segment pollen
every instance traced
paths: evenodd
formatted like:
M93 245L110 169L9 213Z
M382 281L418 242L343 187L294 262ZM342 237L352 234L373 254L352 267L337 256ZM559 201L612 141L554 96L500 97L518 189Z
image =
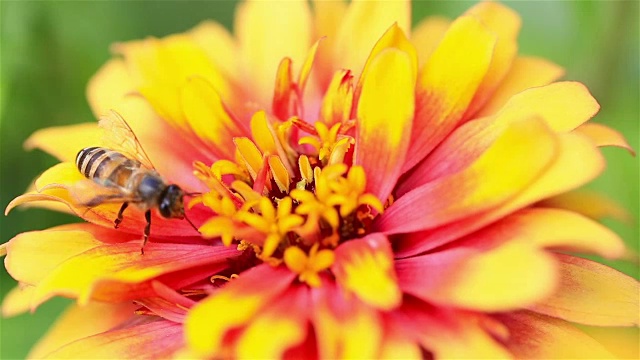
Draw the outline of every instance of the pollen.
M369 233L369 225L374 216L384 211L383 203L373 195L366 192L366 175L361 166L348 166L344 159L352 156L354 140L348 133L351 128L348 121L338 122L330 126L320 120L311 124L295 115L283 121L263 111L257 111L250 122L251 137L234 137L235 155L234 161L228 159L216 161L210 167L198 162L194 164L194 173L210 190L196 200L217 214L200 227L201 234L215 242L218 237L226 247L235 245L237 249L259 261L276 266L283 264L299 276L299 281L311 286L320 286L320 273L330 268L334 258L333 252L341 243L362 237Z
M289 269L295 273L299 274L299 280L306 283L310 286L317 287L321 284L319 273L329 268L333 264L335 257L333 250L325 249L318 251L319 247L318 242L311 247L308 254L298 247L294 246L287 248L284 254L284 262Z

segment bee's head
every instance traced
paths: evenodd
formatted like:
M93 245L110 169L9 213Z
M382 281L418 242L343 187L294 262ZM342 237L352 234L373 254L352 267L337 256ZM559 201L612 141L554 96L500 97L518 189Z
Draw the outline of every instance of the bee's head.
M184 192L179 186L175 185L169 185L162 193L160 197L159 206L159 210L161 215L166 218L184 218L184 209L183 198Z

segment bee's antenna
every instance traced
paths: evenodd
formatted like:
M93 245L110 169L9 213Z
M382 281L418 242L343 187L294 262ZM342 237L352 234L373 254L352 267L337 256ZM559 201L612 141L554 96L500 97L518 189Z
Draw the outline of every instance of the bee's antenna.
M185 212L184 217L184 219L199 233L201 232L198 229L187 216Z
M200 192L191 192L189 193L185 193L186 196L198 196L203 194Z

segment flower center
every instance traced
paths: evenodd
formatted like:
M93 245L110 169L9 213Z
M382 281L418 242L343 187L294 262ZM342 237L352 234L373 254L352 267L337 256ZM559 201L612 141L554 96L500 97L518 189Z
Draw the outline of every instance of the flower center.
M236 149L236 161L220 160L209 167L199 162L195 164L195 175L208 186L210 191L195 199L211 209L217 214L200 228L202 234L209 238L219 237L226 246L236 245L241 251L254 253L259 262L266 262L275 266L283 263L299 275L299 279L313 286L320 285L318 273L327 270L333 264L333 250L341 243L364 236L369 232L372 219L384 210L382 202L372 194L366 193L366 176L361 166L348 166L345 159L351 159L353 138L346 133L350 127L340 123L331 126L319 121L313 126L296 117L283 121L268 118L267 114L261 111L254 114L251 122L252 138L234 138Z

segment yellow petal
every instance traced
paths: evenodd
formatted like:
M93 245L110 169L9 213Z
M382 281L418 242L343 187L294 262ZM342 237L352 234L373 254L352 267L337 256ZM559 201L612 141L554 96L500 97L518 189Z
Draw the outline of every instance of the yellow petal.
M566 321L526 311L521 311L499 316L500 320L508 326L511 335L505 345L515 357L521 359L610 359L615 358L602 345Z
M319 350L320 358L331 359L372 359L378 357L379 347L383 339L382 321L372 309L359 303L351 303L340 294L327 292L320 298L322 303L313 313L313 321ZM346 302L339 313L334 312L332 307L328 304L334 296L336 302Z
M618 328L602 327L580 326L578 327L591 337L595 339L619 359L636 359L640 358L640 346L638 346L640 339L640 328L636 327L632 328Z
M108 303L91 302L83 306L73 304L57 319L42 339L32 348L27 357L33 359L43 358L52 352L65 345L77 340L107 331L120 324L129 318L134 317L134 311L138 306L131 303L118 303L114 304Z
M308 304L306 295L307 287L297 287L284 294L282 299L269 305L256 316L244 330L236 343L237 357L241 359L256 359L260 358L271 359L282 358L286 350L295 346L306 338Z
M550 296L531 308L534 311L573 322L599 326L637 326L640 322L639 306L640 302L640 286L637 280L604 265L588 260L566 255L556 254L560 264L560 283L556 291Z
M254 94L257 101L264 106L270 103L274 87L274 81L278 65L283 57L288 57L292 59L294 66L301 66L312 43L311 32L311 14L308 3L304 1L266 2L250 0L239 5L237 9L234 25L240 47L241 57L244 67L247 71L245 79L251 79L251 90Z
M401 233L429 229L448 223L466 218L470 215L497 208L514 198L527 189L536 185L539 178L553 162L558 153L559 145L557 137L541 119L531 118L514 123L470 166L464 170L418 187L405 194L390 206L375 223L376 228L389 233Z
M355 99L359 98L361 93L363 84L369 73L370 67L372 63L380 53L388 49L397 49L405 53L409 57L411 73L410 71L410 78L413 79L413 86L415 83L415 79L417 72L417 57L416 50L414 47L400 28L397 23L394 23L382 36L375 45L366 61L355 90Z
M575 131L584 135L591 139L598 147L607 146L616 146L627 150L634 156L635 152L621 133L606 126L601 124L591 122L579 126Z
M352 1L349 6L337 31L335 45L333 49L333 63L341 68L352 70L356 77L361 72L367 58L377 41L394 22L406 34L410 34L410 2L401 0L402 1Z
M414 109L414 95L415 74L412 65L413 59L404 52L390 47L382 52L371 62L363 84L362 91L358 107L358 122L354 163L364 167L367 177L367 192L372 193L380 199L386 199L390 193L401 173L403 163L407 153Z
M264 264L243 273L239 277L228 284L220 291L199 302L189 311L185 324L185 335L191 349L200 356L213 357L221 351L225 335L229 330L239 327L253 319L258 311L289 286L296 275L285 268L273 268L269 265Z
M600 107L583 84L575 82L560 82L526 90L512 97L500 111L495 122L507 122L513 119L518 119L536 114L540 115L554 131L565 132L572 130L588 120L598 112Z
M199 77L191 77L180 90L180 98L181 104L187 124L194 131L196 136L213 145L213 152L218 158L225 159L234 159L234 149L232 138L243 135L235 121L227 111L219 95L212 85L205 78Z
M326 89L338 64L333 64L333 55L332 50L335 46L336 34L341 24L348 5L345 1L341 0L334 1L312 0L314 14L313 18L316 38L320 38L324 37L318 52L316 56L317 60L314 68L321 88Z
M110 60L98 70L98 71L90 80L87 87L87 97L92 110L96 118L107 114L110 109L116 108L117 104L127 95L134 93L136 90L136 84L132 78L123 60L118 58Z
M2 301L2 316L6 318L16 316L29 311L31 307L31 298L33 295L34 286L24 284L20 284L12 289L7 293L5 295Z
M517 53L517 38L521 25L521 20L518 14L511 9L497 2L486 1L478 4L471 8L466 13L474 16L480 20L488 29L497 35L497 39L490 65L485 76L479 86L474 97L467 110L465 116L473 114L492 96L493 92L498 86L507 73Z
M24 145L27 150L38 148L54 156L62 161L66 161L73 162L76 156L81 149L91 146L98 146L101 142L101 133L96 122L65 126L46 128L37 131L28 138Z
M260 171L262 167L263 161L262 155L255 144L249 139L245 137L240 137L238 138L234 138L233 140L237 148L240 155L244 161L248 171L252 178L255 180L257 175Z
M459 122L476 92L489 67L493 51L497 38L473 16L462 16L453 23L419 74L416 86L416 113L412 132L410 152L412 155L404 166L405 170L412 167L426 156Z
M417 50L419 65L423 65L427 61L442 39L451 24L451 20L443 17L433 16L422 20L412 31L411 41Z
M69 258L102 244L87 232L76 230L58 230L54 229L22 233L13 238L8 245L8 253L4 263L11 276L21 282L32 285L37 285L61 264Z
M559 66L544 59L531 57L520 56L515 59L509 71L492 95L476 115L476 117L482 117L496 113L511 97L527 89L546 85L559 78L564 74L564 69Z
M381 234L373 234L361 239L342 244L335 252L336 258L332 270L340 284L347 290L352 292L363 301L371 306L387 310L396 307L401 301L401 293L398 287L393 266L393 255L387 238Z
M239 50L235 40L226 28L218 22L212 21L204 21L188 32L196 44L205 52L209 59L220 71L224 76L238 82L241 75L239 68Z

